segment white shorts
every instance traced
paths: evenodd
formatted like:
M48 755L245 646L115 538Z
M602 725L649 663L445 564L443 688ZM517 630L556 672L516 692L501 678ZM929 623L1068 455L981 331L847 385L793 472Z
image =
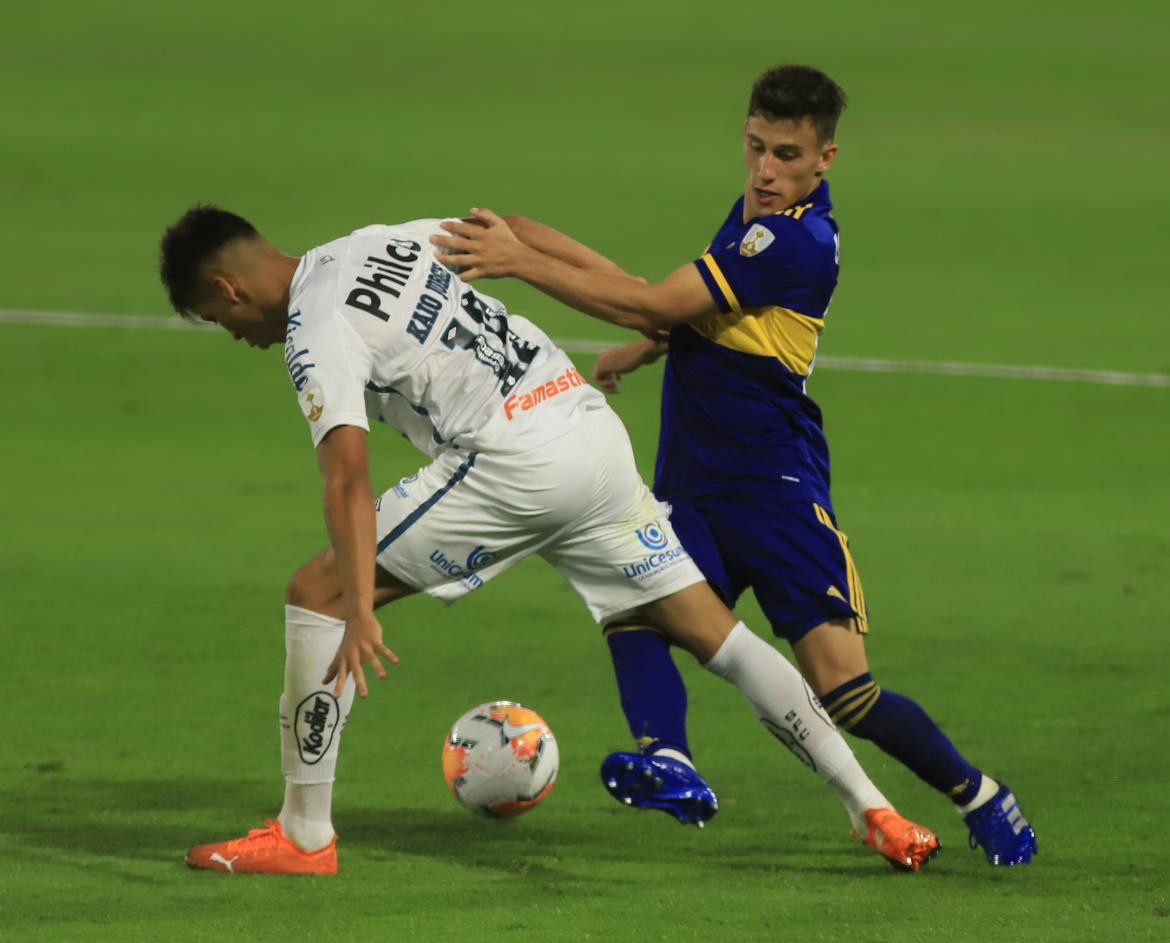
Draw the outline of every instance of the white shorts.
M409 586L451 603L535 552L552 564L580 595L594 618L602 624L705 579L677 539L668 521L669 507L657 501L638 475L626 429L608 406L583 410L578 426L555 440L524 453L510 455L452 452L404 479L377 499L377 564Z

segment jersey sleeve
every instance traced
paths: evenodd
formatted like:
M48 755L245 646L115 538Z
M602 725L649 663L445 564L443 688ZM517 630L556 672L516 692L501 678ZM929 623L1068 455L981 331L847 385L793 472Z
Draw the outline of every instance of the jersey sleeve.
M328 305L316 305L314 295L319 297L325 292L310 292L297 300L298 307L289 315L289 327L285 348L285 361L302 411L309 425L314 447L318 446L327 433L337 426L350 425L369 430L365 401L365 384L369 375L370 353L356 331Z
M728 245L714 245L694 262L719 310L724 313L762 306L787 304L803 291L809 280L809 270L817 266L815 247L804 229L785 217L764 218L752 225L739 242Z

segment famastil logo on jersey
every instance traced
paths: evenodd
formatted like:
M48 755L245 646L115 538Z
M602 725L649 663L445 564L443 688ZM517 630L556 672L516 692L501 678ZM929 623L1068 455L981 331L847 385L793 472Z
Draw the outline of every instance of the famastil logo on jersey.
M742 256L751 257L765 250L774 240L774 236L770 230L757 223L751 227L741 241L739 251Z
M506 420L512 421L516 412L526 412L557 396L574 388L587 385L583 376L574 368L570 367L559 375L527 392L518 395L514 394L506 398L503 404Z
M320 761L328 750L336 734L340 713L338 701L333 695L325 691L318 691L308 696L299 704L295 713L294 731L301 760L307 765L314 765Z

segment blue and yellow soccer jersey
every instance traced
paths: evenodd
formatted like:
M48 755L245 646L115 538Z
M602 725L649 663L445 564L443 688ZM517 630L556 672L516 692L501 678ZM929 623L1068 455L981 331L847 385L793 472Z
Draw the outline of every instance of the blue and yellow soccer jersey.
M743 198L739 199L696 265L720 312L672 331L664 379L660 438L655 480L655 493L667 501L756 488L776 497L813 500L829 508L829 453L822 430L820 408L804 392L838 274L838 228L831 214L828 182L822 181L810 196L779 213L743 222Z
M838 529L830 498L829 453L822 429L821 410L804 391L838 275L838 238L825 181L808 197L780 213L743 222L743 201L737 201L707 250L695 263L720 313L672 330L664 378L660 438L654 490L658 497L673 504L671 520L680 541L729 607L751 586L775 633L795 642L816 625L830 619L854 619L860 632L869 630L864 596L845 534Z

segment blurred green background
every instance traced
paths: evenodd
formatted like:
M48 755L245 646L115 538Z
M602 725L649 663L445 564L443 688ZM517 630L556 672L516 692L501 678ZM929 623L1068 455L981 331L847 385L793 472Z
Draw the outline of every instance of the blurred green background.
M534 560L451 610L414 598L385 611L387 637L404 662L351 718L336 794L343 871L336 881L226 880L182 868L187 845L242 832L279 808L275 707L280 684L281 590L290 571L324 542L314 459L279 356L240 349L221 334L0 323L8 433L0 494L0 685L8 708L0 760L0 940L286 939L311 933L342 939L762 940L799 932L827 940L1156 940L1170 935L1170 868L1165 861L1170 590L1170 390L1158 388L819 370L809 387L826 411L838 514L850 534L875 620L870 657L881 683L920 698L973 760L1012 783L1039 835L1041 855L1030 869L996 872L974 853L948 804L867 744L851 741L866 767L903 810L938 830L946 849L922 876L906 879L845 838L846 820L829 795L759 729L735 692L687 662L693 745L724 806L702 834L611 804L595 778L601 756L627 742L604 649L584 610L555 574ZM0 36L0 308L166 316L154 268L160 231L196 199L235 209L291 253L372 222L461 213L474 204L533 216L566 229L638 273L657 278L700 251L742 187L739 135L751 80L769 63L808 61L834 74L850 95L831 183L842 233L842 280L821 346L823 355L1027 365L1170 374L1165 221L1170 210L1167 9L1161 4L858 4L785 8L743 3L202 3L198 5L42 3L7 7ZM498 696L526 701L546 715L561 739L562 777L547 804L512 824L471 819L449 799L438 771L444 729L471 704ZM560 339L621 339L621 334L509 282L488 289ZM656 446L658 370L646 370L615 399L647 472ZM422 460L385 435L374 440L375 486L384 488ZM766 631L750 598L739 612Z
M1107 5L990 3L957 10L929 2L792 9L698 3L248 3L213 0L196 5L39 3L8 10L0 51L5 104L2 189L5 306L145 313L166 310L152 270L158 232L196 199L213 200L241 212L292 253L369 222L461 213L472 204L534 215L565 227L652 278L700 250L740 187L739 133L751 81L770 62L814 62L838 78L852 100L840 129L841 158L832 175L846 266L831 335L833 352L908 358L982 360L1167 371L1163 222L1170 207L1170 101L1166 98L1165 7L1156 3ZM542 303L537 313L561 333L601 330Z

